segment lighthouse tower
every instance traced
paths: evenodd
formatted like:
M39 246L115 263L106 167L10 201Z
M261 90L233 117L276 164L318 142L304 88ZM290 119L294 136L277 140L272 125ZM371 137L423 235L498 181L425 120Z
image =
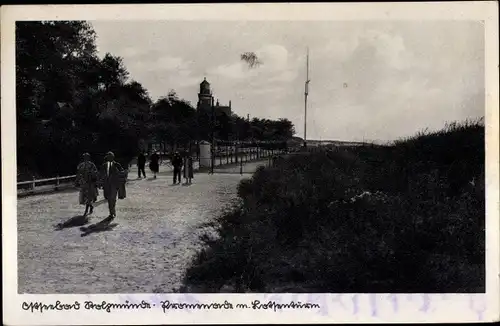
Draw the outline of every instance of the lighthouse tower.
M200 90L198 94L198 101L197 108L203 110L203 109L207 110L211 108L212 102L213 101L212 94L210 87L210 83L208 83L205 77L204 79L200 84Z

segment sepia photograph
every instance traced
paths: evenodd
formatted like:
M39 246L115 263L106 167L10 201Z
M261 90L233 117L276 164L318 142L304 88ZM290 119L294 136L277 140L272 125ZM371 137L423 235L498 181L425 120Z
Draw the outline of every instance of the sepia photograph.
M67 19L62 16L52 19L15 20L15 107L1 110L15 110L16 212L17 244L17 291L18 295L117 294L142 294L375 293L486 294L487 136L486 33L484 20L366 20L138 19Z
M201 291L206 292L485 292L484 81L484 30L481 22L215 22L38 21L16 23L16 74L17 118L19 293L88 293Z

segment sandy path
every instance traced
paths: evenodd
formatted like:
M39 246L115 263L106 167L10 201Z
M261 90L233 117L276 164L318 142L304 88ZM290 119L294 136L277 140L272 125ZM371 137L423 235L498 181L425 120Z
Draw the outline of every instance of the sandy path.
M180 285L185 271L193 256L200 247L199 235L203 233L202 225L217 216L224 207L236 199L236 188L239 181L250 176L235 174L210 174L202 173L195 175L193 186L171 186L171 175L165 174L154 180L147 179L130 182L127 186L127 198L117 202L117 227L109 231L90 234L83 238L78 226L56 231L53 226L83 212L82 206L77 204L77 192L71 191L21 198L18 202L18 285L20 293L134 293L171 292ZM91 223L96 222L107 216L107 202L95 208ZM252 163L254 168L261 163Z

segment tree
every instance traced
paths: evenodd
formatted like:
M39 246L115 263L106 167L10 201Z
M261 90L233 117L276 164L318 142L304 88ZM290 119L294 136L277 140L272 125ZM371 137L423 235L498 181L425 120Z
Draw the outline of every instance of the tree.
M179 99L175 91L171 90L166 97L161 98L153 104L151 111L152 117L152 122L151 126L152 134L155 138L159 142L173 146L177 146L181 144L185 144L196 139L198 135L197 129L198 123L196 112L189 102Z
M112 86L123 85L126 81L129 74L124 65L121 57L114 56L107 52L101 62L101 81L104 85L105 89L109 91Z
M114 150L119 158L126 162L137 152L140 138L146 138L151 100L145 88L136 81L127 82L129 74L121 58L107 53L101 61L96 55L95 34L90 24L78 21L59 22L17 22L16 27L16 70L18 137L18 165L24 171L47 176L59 174L73 173L83 151L99 153L95 159L99 161L107 150Z
M216 115L215 120L210 110L196 111L190 103L182 99L173 90L153 103L147 91L139 82L129 79L129 73L122 58L108 53L101 59L97 56L94 31L89 23L80 21L16 22L16 73L17 147L18 170L27 173L22 178L37 175L46 177L67 174L73 174L83 152L90 152L97 163L101 162L105 153L110 150L114 151L119 161L126 165L148 139L175 146L184 145L194 140L211 140L213 130L217 137L224 140L247 139L254 137L261 140L284 139L294 134L293 124L285 119L277 121L258 119L250 121L237 116ZM257 65L259 59L250 55L241 59Z
M217 131L216 137L217 139L226 140L230 140L230 138L233 138L233 131L232 122L229 116L228 116L224 113L222 112L216 115L216 133Z
M74 105L69 105L72 109L65 112L60 112L65 106L58 103L71 103L80 98L79 93L84 80L90 84L89 79L85 80L84 74L86 70L82 63L91 61L96 52L94 31L88 23L79 21L60 21L56 22L16 22L16 93L18 156L18 164L23 165L29 170L37 171L39 166L47 173L54 173L55 168L43 161L48 159L47 153L53 152L54 140L61 135L62 149L65 153L72 150L64 151L65 141L68 146L73 144L68 138L68 134L74 132L72 128L67 130L65 134L59 131L64 125L58 128L55 119L60 123L67 121L74 121Z
M255 53L253 52L246 52L240 55L240 59L248 64L249 68L253 68L257 67L262 64L262 63Z

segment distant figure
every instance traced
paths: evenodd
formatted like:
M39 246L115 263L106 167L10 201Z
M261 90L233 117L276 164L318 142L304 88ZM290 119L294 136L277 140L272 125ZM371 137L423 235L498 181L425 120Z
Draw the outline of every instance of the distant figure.
M190 184L193 182L191 181L194 176L193 165L193 159L189 152L186 152L185 158L184 161L184 177L186 180L186 184Z
M126 197L125 186L127 175L127 171L122 168L121 164L115 161L115 157L112 152L108 152L105 159L106 160L103 164L101 168L101 184L103 188L104 192L104 198L108 201L109 215L105 221L110 222L116 217L116 203L117 197L120 199L124 199Z
M174 185L177 184L177 179L180 184L181 182L181 173L183 162L183 160L179 152L177 150L172 157L173 173L173 183Z
M145 170L146 158L143 152L140 152L137 159L138 173L138 178L141 179L141 171L145 179L146 177Z
M91 158L89 153L83 153L83 161L77 167L76 185L80 188L79 193L79 202L81 205L85 205L85 209L84 216L92 214L93 210L93 203L97 202L98 192L97 185L98 175L98 171L96 165L89 159Z
M159 172L159 162L160 158L156 151L151 155L150 159L150 163L149 165L150 169L153 173L154 179L158 178L157 177L157 173Z

